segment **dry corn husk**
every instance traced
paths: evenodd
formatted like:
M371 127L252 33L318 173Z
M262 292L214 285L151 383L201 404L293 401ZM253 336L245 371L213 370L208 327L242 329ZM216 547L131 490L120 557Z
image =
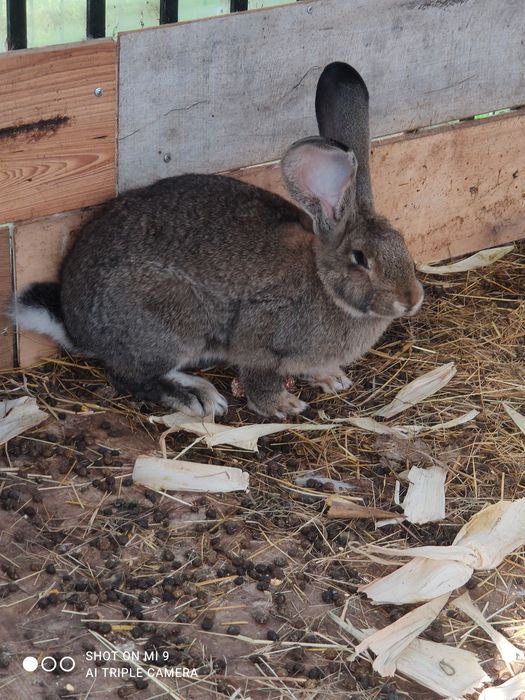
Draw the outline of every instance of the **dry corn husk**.
M451 362L438 367L422 375L405 386L398 392L392 402L378 410L373 414L385 418L390 418L408 409L432 395L449 383L457 371L454 362Z
M374 433L388 435L394 435L398 437L403 436L401 432L396 427L392 427L375 420L374 418L362 416L351 416L345 419L340 419L340 422L347 422L356 427Z
M472 410L448 421L430 425L394 425L390 426L378 421L371 417L352 416L342 419L335 418L332 423L348 423L360 429L379 434L387 435L391 435L402 438L411 438L423 433L428 433L447 429L462 425L474 419L480 412L473 408Z
M369 507L357 504L353 502L337 496L330 496L325 500L329 508L326 516L331 519L346 518L346 519L383 518L392 518L395 522L405 519L402 515L379 509L373 507Z
M142 455L138 457L134 465L133 476L134 481L155 490L192 491L201 492L220 493L236 491L246 491L249 486L249 475L240 469L218 465L197 463L180 460L151 457Z
M525 672L521 672L500 685L496 687L489 687L483 690L478 700L513 700L516 698L521 697L524 692L525 694Z
M200 421L178 412L158 417L152 417L150 421L163 424L171 428L176 427L196 435L203 437L206 445L211 448L221 445L227 445L250 451L258 451L258 438L288 430L299 431L314 431L329 430L337 426L333 424L319 424L315 423L293 424L278 423L264 424L253 424L235 427Z
M504 402L503 405L507 413L523 434L525 434L525 417L508 404Z
M514 249L514 245L507 245L480 251L473 255L458 261L444 265L431 265L423 264L418 266L418 270L424 273L438 275L444 275L473 270L489 265L500 259Z
M490 679L482 669L475 655L468 651L425 640L415 639L404 649L397 659L397 671L404 676L413 680L446 698L460 698L472 692ZM360 641L372 635L376 630L360 630L347 621L330 612L330 617L344 630Z
M420 633L432 623L448 601L449 594L445 594L411 611L388 626L379 630L361 642L355 649L356 655L370 648L376 656L372 667L382 676L392 676L396 671L398 659L403 653L408 645L418 637Z
M413 466L408 473L409 486L403 504L403 508L406 519L415 524L420 524L445 519L445 489L446 471L437 465L427 469Z
M35 398L28 396L22 396L22 397L0 401L0 445L31 428L41 423L50 416L39 408Z
M411 561L385 577L376 580L360 588L374 603L408 604L428 600L453 590L466 583L474 570L485 570L495 568L510 553L525 543L525 498L514 501L502 501L488 506L475 515L462 527L451 546L429 546L403 549L382 547L371 545L366 549L374 554L375 561L379 553L388 557L410 557Z
M471 411L444 422L435 424L428 426L419 425L409 426L398 426L397 428L405 437L413 437L422 433L427 433L439 431L462 425L474 419L479 413L479 411L473 408Z
M471 578L473 570L471 566L460 561L423 559L418 556L391 573L359 588L358 592L363 592L371 599L374 604L395 604L399 605L410 604L427 601L449 592L464 584ZM405 553L409 550L400 550Z
M468 591L454 600L452 604L468 616L480 627L484 630L497 647L502 658L507 664L507 665L525 656L524 652L516 647L487 621L482 613L473 602Z

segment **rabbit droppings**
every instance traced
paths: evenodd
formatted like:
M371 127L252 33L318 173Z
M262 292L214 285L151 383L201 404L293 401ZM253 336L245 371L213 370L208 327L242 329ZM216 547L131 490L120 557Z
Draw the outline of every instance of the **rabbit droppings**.
M196 416L224 414L228 402L208 380L184 372L212 361L236 365L250 408L262 415L282 417L302 412L308 405L283 388L284 376L299 376L326 391L337 392L351 385L341 368L350 364L371 348L395 317L417 313L423 301L423 289L415 275L414 264L400 233L374 211L369 168L370 145L367 89L360 75L349 64L332 63L320 74L315 105L320 135L294 142L282 158L282 172L287 189L298 206L260 188L224 176L190 174L164 179L150 186L126 193L109 203L103 213L83 226L61 268L60 283L37 283L22 291L14 303L19 327L47 333L64 346L102 360L116 389Z

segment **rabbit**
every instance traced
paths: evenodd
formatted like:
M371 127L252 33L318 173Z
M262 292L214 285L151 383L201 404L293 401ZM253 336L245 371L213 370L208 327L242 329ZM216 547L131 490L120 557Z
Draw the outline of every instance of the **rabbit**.
M302 139L290 145L281 162L284 183L295 204L277 195L226 176L198 174L175 176L124 194L111 202L100 216L83 225L63 263L59 283L34 283L15 299L19 327L48 333L65 347L100 359L116 389L197 417L225 414L228 402L209 381L184 371L218 362L237 366L249 408L263 416L282 418L303 412L308 405L283 387L284 376L299 376L325 391L338 392L351 386L343 369L369 350L396 317L415 314L423 302L423 288L415 275L414 264L400 233L374 210L369 169L370 148L367 87L358 72L346 63L329 64L318 79L315 106L320 135Z

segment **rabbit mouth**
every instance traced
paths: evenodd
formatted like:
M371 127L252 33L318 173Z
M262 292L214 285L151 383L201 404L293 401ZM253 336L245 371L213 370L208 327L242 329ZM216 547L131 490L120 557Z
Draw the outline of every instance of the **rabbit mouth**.
M370 315L370 311L361 309L350 304L340 297L336 295L332 295L332 299L336 305L341 309L347 314L353 318L362 318L366 316Z
M370 306L363 308L356 307L339 297L335 296L334 295L333 300L338 307L351 317L357 319L378 319L391 320L401 315L406 315L405 313L399 314L392 310L386 310L382 312L371 309Z

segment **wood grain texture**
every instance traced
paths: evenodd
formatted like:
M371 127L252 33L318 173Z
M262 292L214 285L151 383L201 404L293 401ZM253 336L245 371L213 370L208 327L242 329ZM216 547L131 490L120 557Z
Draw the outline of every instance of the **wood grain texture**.
M98 203L114 195L116 184L115 141L116 115L116 44L110 40L98 40L60 47L11 52L0 55L0 219L0 223L28 219ZM98 98L94 91L98 86L104 90Z
M213 172L279 159L287 146L296 139L315 133L314 100L317 78L325 65L334 60L348 61L362 73L371 93L371 132L375 137L466 117L483 112L525 103L525 14L522 0L380 0L321 0L123 34L120 38L119 79L119 191L185 172Z
M29 284L38 281L54 281L58 279L60 265L79 227L93 215L95 208L91 208L63 213L40 219L16 224L14 230L14 240L16 267L16 290L21 290ZM44 357L56 355L57 347L48 337L28 331L19 331L18 336L20 366L27 366Z
M13 291L10 248L10 226L1 226L0 229L0 370L5 369L9 369L14 366L13 347L13 328L10 320L5 314L12 298Z
M480 121L470 121L454 126L428 131L416 136L373 142L371 168L376 208L403 232L414 257L418 262L430 262L453 257L525 237L525 125L525 111ZM281 178L279 164L247 168L229 174L287 197Z

